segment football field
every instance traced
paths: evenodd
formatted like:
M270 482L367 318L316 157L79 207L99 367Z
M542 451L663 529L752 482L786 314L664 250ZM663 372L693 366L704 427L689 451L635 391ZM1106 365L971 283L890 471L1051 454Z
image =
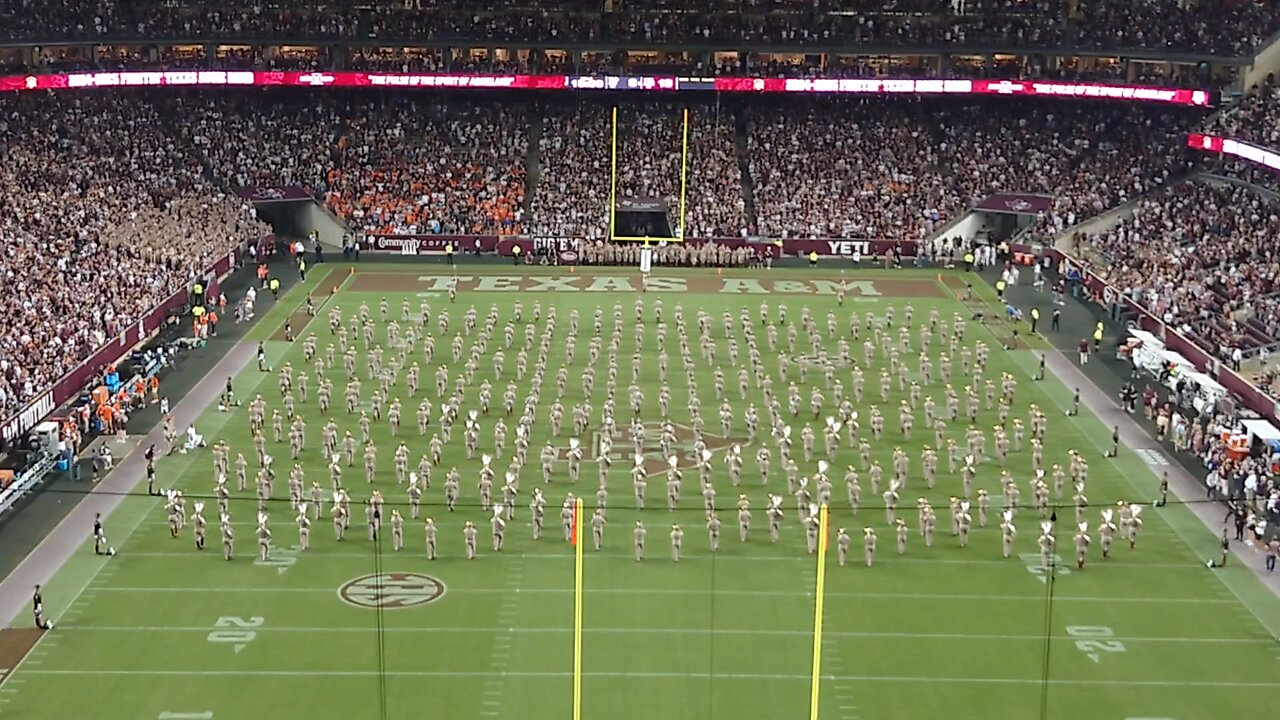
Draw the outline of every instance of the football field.
M1161 460L1153 450L1125 448L1110 459L1110 430L1086 410L1069 417L1074 390L1053 377L1035 382L1039 346L1006 351L1004 324L971 320L974 304L956 297L964 276L921 271L656 269L644 293L637 273L626 269L459 267L456 281L443 265L329 266L284 298L259 327L272 371L249 367L233 381L241 404L224 413L211 406L196 424L211 445L220 439L249 460L249 488L240 493L229 478L236 558L223 560L210 448L172 454L157 463L159 486L184 490L188 519L198 501L208 522L207 548L195 549L191 523L171 539L164 497L147 496L144 481L106 522L119 555L106 560L87 547L50 581L44 595L58 626L40 638L8 630L12 643L36 644L0 685L0 717L119 720L574 718L575 638L579 636L582 719L809 718L815 668L819 718L1182 720L1250 714L1280 683L1280 602L1245 568L1205 569L1217 539L1185 506L1151 507ZM369 427L377 458L375 482L366 482L360 447L351 466L340 460L353 512L344 541L334 538L329 458L320 445L328 418L359 439L358 412L373 412L367 361L375 345L395 359L390 325L417 335L388 392L404 404L397 437L384 414ZM994 432L1001 419L980 386L976 423L965 418L963 357L977 359L979 343L990 351L981 380L1016 379L1008 412L1027 429L1004 463L1019 491L1013 556L1002 558L1002 480ZM290 443L273 439L270 414L283 406L277 378L284 363L313 378L296 414L305 421L305 501L317 481L326 500L303 551L288 491ZM1071 483L1042 510L1032 508L1032 405L1045 414L1043 467L1067 466L1071 449L1088 459L1088 562L1082 571L1075 564L1076 511ZM964 451L972 427L984 436L985 453L976 460L967 548L952 534L950 497L963 495L962 469L940 448L935 488L925 487L922 453L937 440L922 407L933 398L945 437ZM485 456L491 456L496 502L517 449L519 421L539 366L544 368L503 549L495 552L477 485ZM392 455L403 440L414 471L441 429L441 409L456 392L460 411L422 498L421 516L435 518L439 557L426 558L423 519L411 519L406 485L398 482ZM816 503L820 461L829 463L831 524L824 567L806 548L807 507L788 492L781 427L789 426L790 454ZM328 320L337 307L363 390L356 415L347 413L342 351L325 371L335 387L328 415L316 406L318 385L302 341L314 333L319 357L339 341ZM272 557L257 559L256 461L248 405L258 393L265 399L267 448L277 473L268 509ZM561 504L574 492L590 516L598 504L603 454L607 500L601 549L584 516L582 575L561 524ZM1108 561L1100 555L1100 512L1122 500L1144 506L1135 550L1118 533ZM909 463L895 513L909 527L904 554L886 510L897 447ZM378 539L368 539L362 504L376 488L386 500ZM843 418L828 454L827 418L838 418L837 393L858 413L855 443ZM713 554L700 475L707 473L722 530ZM1036 539L1056 511L1054 562L1045 569ZM530 505L535 488L546 494L545 532L533 540ZM485 380L491 385L491 410L476 417L475 451L466 448L468 412L480 409ZM783 497L780 538L771 543L766 512L770 494ZM930 548L920 533L920 498L933 507L938 525ZM456 509L446 508L444 485L452 467L462 479ZM601 448L601 424L611 385L616 429ZM683 475L677 508L668 509L668 463ZM769 402L752 362L771 383L781 423L771 430ZM404 549L392 549L391 509L404 515ZM463 525L478 527L478 557L465 559ZM859 508L851 508L845 480L851 466L860 479ZM739 494L750 504L750 535L739 541ZM544 483L540 455L549 443L555 454L551 483ZM960 392L960 418L948 419L946 385ZM426 436L419 435L417 411L424 397L432 406ZM366 305L373 345L351 327ZM632 419L646 428L640 459L633 457ZM838 564L837 530L852 538L847 565ZM734 487L726 456L741 449L740 487ZM864 527L878 536L872 566L864 560ZM574 408L591 404L586 430L575 436ZM635 560L635 523L647 529L644 561ZM903 401L915 419L909 440L898 428ZM859 441L884 474L875 490ZM418 388L411 397L405 375L414 362L422 368ZM645 508L638 510L632 480L647 478ZM558 397L565 417L557 436L548 418ZM568 472L575 438L582 456L576 483ZM684 530L680 561L673 561L672 525ZM883 438L873 437L872 407L885 415ZM749 405L760 415L754 443L745 419ZM985 526L978 513L979 489L991 499ZM928 336L929 379L920 370L923 336ZM855 399L855 366L866 376L862 399ZM510 416L502 405L510 383L517 399ZM311 292L317 316L296 313ZM763 484L756 454L770 451ZM815 607L820 605L822 633L815 649ZM494 433L499 421L508 428L501 451ZM959 315L964 339L947 341ZM696 435L711 458L701 470ZM799 398L794 415L787 399L793 381ZM296 342L282 338L288 312ZM695 391L703 428L689 408ZM823 394L815 420L811 392ZM443 397L435 377L446 366Z

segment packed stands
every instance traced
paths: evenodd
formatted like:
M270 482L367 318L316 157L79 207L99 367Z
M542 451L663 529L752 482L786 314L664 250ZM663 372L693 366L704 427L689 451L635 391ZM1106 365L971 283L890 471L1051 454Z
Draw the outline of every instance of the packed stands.
M191 162L193 149L176 127L180 118L163 103L123 103L118 96L88 94L75 97L28 96L4 98L0 134L7 171L0 182L6 201L0 211L0 242L4 280L0 287L0 308L6 320L0 328L0 410L14 411L106 342L184 285L210 258L269 230L203 176L199 164Z
M1205 127L1206 132L1273 148L1280 148L1280 113L1277 109L1280 105L1280 90L1273 78L1269 77L1236 105L1216 115Z
M1044 0L899 0L844 3L783 0L740 3L713 2L679 3L656 0L617 2L608 13L601 2L556 3L552 8L526 2L478 6L468 3L401 0L359 5L348 0L312 6L236 1L212 7L191 0L85 4L67 0L12 0L0 8L0 37L12 40L232 39L347 40L365 38L433 43L463 40L498 42L546 38L553 42L724 43L733 48L752 43L795 47L844 45L1033 48L1146 48L1233 56L1250 54L1280 26L1280 14L1273 3L1232 0L1216 3L1186 3L1170 0L1083 0L1071 7Z
M1074 27L1079 47L1115 49L1140 47L1176 51L1193 51L1229 57L1250 55L1280 28L1280 5L1270 2L1254 2L1247 0L1195 3L1172 0L1138 0L1127 2L1112 0L1078 0L1079 17Z
M1132 217L1101 235L1088 238L1088 243L1103 260L1094 270L1168 324L1223 359L1229 358L1234 348L1247 352L1275 343L1280 336L1280 302L1275 295L1280 279L1280 254L1273 241L1280 229L1280 217L1276 203L1244 185L1192 182L1175 185L1139 202Z
M358 231L385 233L516 234L522 231L527 122L520 107L514 104L461 106L415 102L407 97L396 100L371 99L348 109L343 118L346 125L338 141L334 166L327 174L325 202Z
M1132 75L1126 64L1101 60L1089 62L1069 59L1051 67L1035 56L990 58L955 57L949 62L924 62L907 58L870 58L836 55L805 55L785 56L744 54L737 59L695 59L681 52L659 53L583 53L577 63L568 55L556 53L531 54L524 57L492 57L485 53L472 55L420 48L350 46L343 61L331 56L325 47L296 46L272 53L256 47L222 46L214 56L206 55L203 46L186 46L181 54L169 48L157 48L153 54L140 49L113 48L90 59L82 49L58 47L44 49L27 62L14 58L0 62L0 71L7 73L42 73L92 71L208 69L309 70L347 70L396 73L573 74L860 78L961 78L1040 79L1204 88L1218 87L1231 78L1231 74L1215 76L1205 68L1182 65L1137 64Z
M608 235L608 203L610 188L611 126L609 105L585 102L579 105L552 106L547 109L540 146L542 176L532 203L531 234L602 238ZM740 236L748 228L740 169L734 144L733 116L710 106L693 110L690 117L686 236L693 237ZM618 197L656 197L665 201L673 217L679 214L683 121L679 105L663 104L630 104L620 111L618 137Z
M972 103L959 104L930 101L874 101L791 103L764 112L754 111L748 136L750 165L760 232L768 236L920 238L994 191L1055 194L1055 206L1044 231L1055 232L1145 192L1186 168L1181 147L1196 114L1117 105Z
M611 125L607 109L590 104L580 105L555 105L544 109L542 134L539 143L541 175L531 205L530 233L536 235L560 235L603 239L607 234L608 203L610 194ZM566 202L566 198L574 198L574 202Z
M230 187L303 186L359 233L521 234L597 238L607 234L610 142L608 101L505 96L382 91L277 91L123 91L5 97L0 137L6 138L8 203L0 219L12 263L43 250L79 260L53 266L51 286L62 299L87 270L120 280L90 283L90 303L110 308L95 316L58 315L61 325L12 323L2 332L4 408L11 409L125 323L185 282L187 273L211 254L265 232L243 207L221 195ZM1181 177L1190 167L1183 134L1201 121L1201 111L1116 103L887 99L791 101L755 98L691 106L686 235L922 239L993 191L1042 192L1057 198L1039 230L1046 237ZM1178 301L1205 286L1193 309L1175 307L1177 319L1214 344L1258 347L1280 335L1280 307L1262 291L1275 275L1272 259L1250 242L1264 232L1241 218L1267 215L1254 195L1192 184L1145 201L1138 217L1154 217L1191 235L1209 226L1217 242L1185 268L1152 251L1153 260L1129 246L1130 224L1093 242L1115 256L1112 277L1128 286L1149 266L1159 269L1146 292ZM675 217L680 202L681 104L636 101L622 104L619 132L619 196L662 197ZM1221 219L1208 226L1177 199L1206 192ZM32 290L16 281L0 291L4 304L19 318ZM1248 319L1238 313L1245 300L1260 309ZM540 131L536 154L529 151L533 127Z

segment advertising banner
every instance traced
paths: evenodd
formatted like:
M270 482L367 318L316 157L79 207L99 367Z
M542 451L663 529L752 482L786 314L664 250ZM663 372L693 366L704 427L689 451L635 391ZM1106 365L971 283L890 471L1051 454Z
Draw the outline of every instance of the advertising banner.
M501 255L510 256L515 246L520 246L522 255L556 255L567 263L578 257L583 239L565 236L494 236L490 235L470 236L446 235L373 235L365 237L362 247L366 251L399 253L406 255L442 254L447 244L453 243L455 252L474 252L478 239L481 252L496 252ZM787 255L806 256L812 251L823 257L852 257L856 255L866 258L881 256L897 248L904 257L915 257L917 246L916 241L825 239L785 239L780 241L782 252ZM714 242L735 249L739 247L754 247L763 255L777 255L779 246L777 241L762 239L732 238L690 238L684 242L691 244Z
M1053 204L1053 198L1045 195L1022 193L998 193L987 196L976 206L975 210L988 212L1018 214L1028 214L1035 215L1049 211Z
M219 87L251 86L330 87L376 87L441 89L620 91L656 92L685 91L820 94L989 95L1097 99L1199 106L1212 106L1215 97L1209 90L1046 80L929 79L892 78L809 78L515 75L420 73L378 73L338 71L165 70L0 76L0 91L23 91L123 87L196 86Z
M304 188L299 186L265 187L246 186L234 190L235 194L242 199L257 203L295 201L302 201L314 199Z

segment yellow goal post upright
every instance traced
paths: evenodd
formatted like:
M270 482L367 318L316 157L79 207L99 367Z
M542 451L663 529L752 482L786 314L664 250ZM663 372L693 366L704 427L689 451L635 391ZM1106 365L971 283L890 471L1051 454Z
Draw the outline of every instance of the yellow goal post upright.
M809 720L818 720L821 682L822 645L824 607L826 561L829 537L829 512L827 504L823 504L819 509L819 524L814 611L810 704Z
M618 235L616 225L617 202L618 152L618 106L613 106L611 113L611 176L609 206L609 237L612 242L682 242L685 238L687 199L690 117L690 112L687 107L682 110L680 195L679 200L677 226L673 238L655 238L639 236L626 236Z
M576 497L575 501L571 539L574 546L574 570L573 647L573 679L572 720L581 720L582 678L582 625L583 603L583 545L582 539L583 511L583 500Z

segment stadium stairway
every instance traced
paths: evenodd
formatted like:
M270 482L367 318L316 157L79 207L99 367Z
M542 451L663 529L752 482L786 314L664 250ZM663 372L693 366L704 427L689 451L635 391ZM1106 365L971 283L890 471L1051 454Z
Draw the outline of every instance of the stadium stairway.
M747 134L749 126L748 119L743 112L734 112L734 145L741 176L741 185L747 222L750 227L758 228L757 217L754 202L754 185L750 170Z
M540 140L544 130L544 118L541 112L530 113L530 119L528 131L528 144L525 156L525 192L523 204L526 217L530 217L533 199L540 179Z

